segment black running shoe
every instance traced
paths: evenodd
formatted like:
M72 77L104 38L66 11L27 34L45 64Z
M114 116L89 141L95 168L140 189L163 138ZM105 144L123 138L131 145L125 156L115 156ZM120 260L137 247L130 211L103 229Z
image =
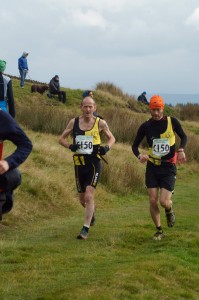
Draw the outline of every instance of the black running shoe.
M88 230L84 227L83 227L80 232L80 233L77 237L77 239L81 239L86 240L88 236Z
M160 230L156 232L153 237L153 240L162 240L165 236L162 230Z

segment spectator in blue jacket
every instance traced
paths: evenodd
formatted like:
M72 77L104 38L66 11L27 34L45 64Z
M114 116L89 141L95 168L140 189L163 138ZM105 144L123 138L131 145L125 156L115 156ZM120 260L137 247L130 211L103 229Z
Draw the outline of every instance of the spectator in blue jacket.
M32 144L30 140L12 117L6 112L0 109L0 220L2 220L2 214L9 212L13 206L13 190L21 184L21 175L18 169L17 170L18 166L22 164L27 158L32 150ZM11 154L5 158L2 158L2 147L5 140L11 141L16 147L15 151Z
M20 75L20 84L21 88L24 88L25 81L28 71L28 66L27 57L29 53L28 53L24 51L22 55L18 60L18 67Z
M15 108L13 92L12 83L11 79L7 76L3 74L6 68L6 63L4 60L0 60L0 107L1 109L9 112L14 119L15 115Z

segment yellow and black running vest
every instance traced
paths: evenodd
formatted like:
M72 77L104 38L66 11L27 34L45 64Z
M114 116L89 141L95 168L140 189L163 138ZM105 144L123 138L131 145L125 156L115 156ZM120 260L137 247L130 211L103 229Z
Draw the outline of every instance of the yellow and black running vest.
M93 158L97 158L96 157L100 159L100 156L97 154L98 152L99 147L101 143L101 139L99 129L99 124L100 118L97 117L93 126L90 130L86 130L86 131L80 129L79 126L79 118L78 116L75 120L73 130L73 143L75 144L79 144L81 148L77 150L73 157L74 163L76 165L85 165L91 162Z
M175 147L175 135L173 130L171 121L171 117L167 117L167 128L165 132L161 134L159 138L153 140L152 148L151 146L149 149L149 161L156 165L160 165L163 162L168 162L175 163L175 159L174 157L170 159L166 160L164 160L164 156L168 155L170 153L170 149L171 147Z

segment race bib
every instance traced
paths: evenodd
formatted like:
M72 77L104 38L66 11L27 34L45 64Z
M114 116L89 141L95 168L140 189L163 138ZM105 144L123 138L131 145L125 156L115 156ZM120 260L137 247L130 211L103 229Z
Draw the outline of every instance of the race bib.
M170 146L169 139L165 138L161 139L155 139L153 140L152 151L153 155L158 156L163 156L167 155L170 151Z
M76 144L77 144L81 147L75 152L78 154L92 154L93 150L93 136L89 136L80 135L76 136L75 140Z

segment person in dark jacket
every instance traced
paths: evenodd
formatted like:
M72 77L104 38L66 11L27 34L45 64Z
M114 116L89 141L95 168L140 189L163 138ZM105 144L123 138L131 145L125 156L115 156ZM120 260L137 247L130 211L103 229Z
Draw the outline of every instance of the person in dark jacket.
M15 106L13 94L12 82L10 78L2 73L6 70L6 63L4 60L0 60L0 108L5 111L8 111L14 119L15 115Z
M22 55L18 60L18 67L20 75L20 84L21 88L24 88L25 81L28 71L28 67L27 56L30 54L24 51Z
M146 97L146 91L144 91L138 98L137 100L142 103L148 105L149 105L149 103Z
M56 75L50 80L49 86L49 90L50 94L54 95L58 95L59 101L64 102L62 103L66 103L66 93L65 91L61 91L60 88L59 77L60 76Z
M9 212L13 206L13 190L17 188L21 183L21 174L17 168L26 160L32 150L32 144L30 140L24 132L12 117L6 112L0 109L0 220L2 220L2 214ZM11 141L16 147L16 150L11 154L4 158L2 156L2 147L5 140Z

